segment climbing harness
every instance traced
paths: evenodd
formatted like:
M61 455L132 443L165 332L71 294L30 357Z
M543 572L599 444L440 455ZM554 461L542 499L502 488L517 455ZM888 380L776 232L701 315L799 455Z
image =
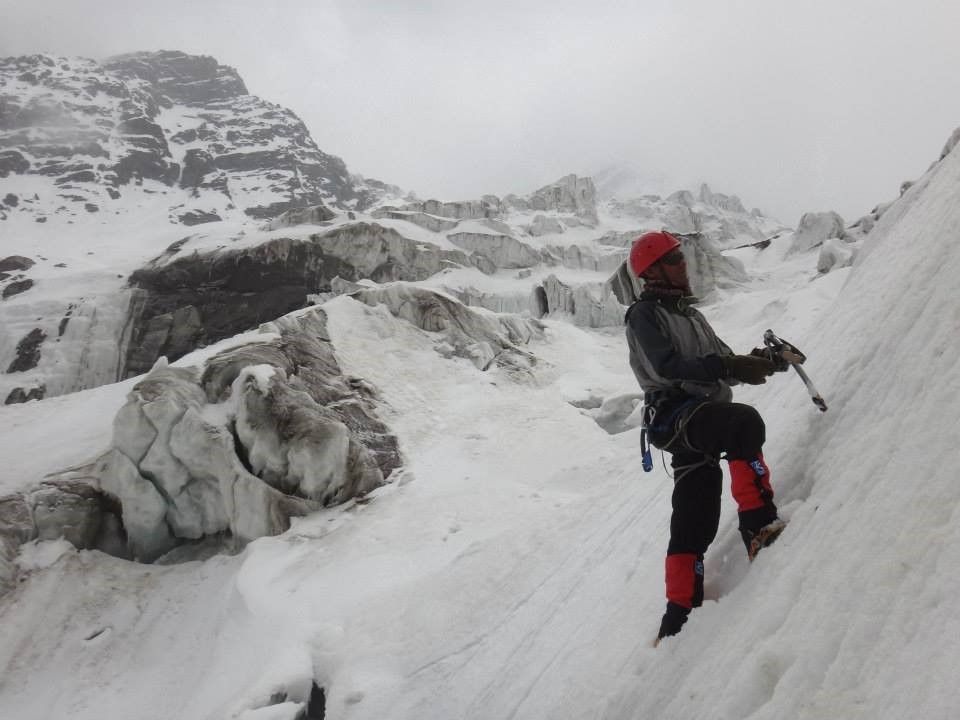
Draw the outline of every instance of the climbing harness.
M662 422L657 423L657 406L651 403L644 406L641 439L642 465L644 472L652 472L653 466L650 436L673 431L673 434L666 443L654 445L662 451L673 447L678 440L682 447L695 453L704 455L704 459L696 463L674 468L676 482L693 470L704 465L719 465L719 459L705 454L691 444L687 436L687 426L695 414L708 402L700 398L690 398L672 410Z

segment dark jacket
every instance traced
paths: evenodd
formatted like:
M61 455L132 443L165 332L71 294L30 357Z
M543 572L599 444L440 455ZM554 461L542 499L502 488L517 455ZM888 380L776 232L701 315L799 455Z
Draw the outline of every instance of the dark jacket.
M657 404L659 400L668 398L672 400L696 398L724 402L732 401L731 381L726 380L726 371L720 356L733 354L730 348L718 338L703 315L681 298L649 296L645 295L628 309L625 320L631 367L646 397L648 404Z

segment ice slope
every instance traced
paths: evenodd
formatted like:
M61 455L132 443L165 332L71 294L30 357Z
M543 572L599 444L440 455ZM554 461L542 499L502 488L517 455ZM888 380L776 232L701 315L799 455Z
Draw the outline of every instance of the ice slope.
M955 681L960 665L957 564L960 560L960 485L957 481L960 381L960 249L954 241L960 232L960 207L955 200L960 181L960 154L953 152L923 178L878 223L846 285L803 346L816 361L814 375L832 408L823 418L806 411L804 397L788 397L786 384L756 401L772 420L773 438L768 447L781 497L792 505L790 530L720 600L695 614L684 634L643 659L606 717L711 718L955 718L960 712L960 696ZM715 551L707 566L718 569Z
M328 303L329 327L344 371L367 378L382 391L385 415L410 461L406 473L367 504L310 515L281 537L257 540L240 556L174 566L134 566L96 553L28 547L22 562L37 569L18 591L0 601L0 704L5 716L28 718L292 718L314 679L326 688L328 718L678 718L953 718L960 707L958 625L957 421L960 251L953 241L960 229L960 156L954 151L882 217L855 268L817 277L812 255L784 259L784 246L736 251L759 278L747 291L720 297L704 310L730 345L745 352L769 326L808 352L808 369L831 408L817 413L799 380L787 374L737 396L758 406L768 420L767 456L789 531L749 567L736 532L733 503L725 496L721 531L706 560L707 601L679 636L651 649L663 604L662 570L672 482L661 467L646 477L638 468L638 431L609 436L568 401L636 392L620 332L587 331L550 321L546 338L529 349L544 361L534 382L522 382L437 355L429 335L343 296ZM88 457L97 435L51 417L45 429L21 420L43 402L0 409L5 449L45 437L63 463ZM86 403L120 404L114 387L57 399L65 417L78 417Z

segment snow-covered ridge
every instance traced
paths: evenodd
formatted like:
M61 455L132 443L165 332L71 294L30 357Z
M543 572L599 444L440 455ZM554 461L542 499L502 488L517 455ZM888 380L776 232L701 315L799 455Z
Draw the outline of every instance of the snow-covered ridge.
M299 118L289 110L249 95L238 73L208 57L165 51L118 56L102 62L40 55L0 59L0 199L0 220L23 213L37 223L59 215L81 223L87 214L130 212L129 203L117 202L123 196L159 192L141 185L149 179L163 184L169 221L192 224L236 217L270 218L289 208L323 202L340 207L366 207L389 189L379 182L366 183L350 174L342 160L320 150ZM23 182L28 178L44 182Z

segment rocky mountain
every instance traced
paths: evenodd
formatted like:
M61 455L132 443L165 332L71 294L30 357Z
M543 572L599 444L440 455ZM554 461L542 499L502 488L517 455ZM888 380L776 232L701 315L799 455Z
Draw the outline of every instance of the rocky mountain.
M161 357L170 360L362 284L416 282L473 306L538 318L554 315L591 328L620 324L627 284L617 279L633 238L645 230L667 228L682 235L697 294L704 297L747 280L739 261L723 257L725 249L762 240L783 227L756 211L748 214L737 197L712 192L707 186L666 196L604 196L590 177L568 175L524 195L486 195L472 201L420 200L389 185L351 175L341 159L321 151L295 113L249 94L239 73L211 58L166 51L125 55L100 62L38 55L0 60L0 222L5 241L0 266L0 397L9 404L65 394L148 372Z
M102 62L40 55L0 59L0 178L5 178L0 217L26 212L37 222L46 222L51 215L75 216L90 213L131 211L129 202L119 202L124 195L165 194L170 221L190 225L220 220L232 216L269 219L291 208L325 203L340 208L363 209L394 188L351 175L342 160L319 149L304 124L293 112L249 94L239 73L209 57L163 51L114 57Z

